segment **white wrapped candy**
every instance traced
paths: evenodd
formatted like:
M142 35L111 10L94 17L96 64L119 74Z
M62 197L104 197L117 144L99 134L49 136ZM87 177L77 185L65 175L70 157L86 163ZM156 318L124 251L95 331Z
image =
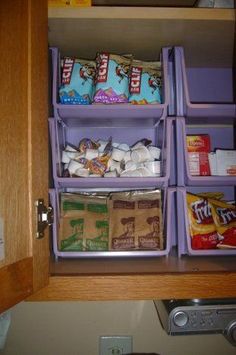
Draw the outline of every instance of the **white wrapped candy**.
M70 163L68 165L68 170L70 174L71 175L75 174L76 170L77 170L84 167L83 164L80 163L74 160L70 160Z

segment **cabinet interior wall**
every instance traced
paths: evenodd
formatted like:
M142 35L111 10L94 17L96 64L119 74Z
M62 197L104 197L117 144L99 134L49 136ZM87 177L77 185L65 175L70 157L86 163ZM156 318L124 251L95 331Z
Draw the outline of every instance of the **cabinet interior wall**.
M157 8L97 7L95 8L66 10L54 9L49 9L49 31L48 35L50 47L58 47L62 55L73 56L84 58L94 59L97 51L106 51L116 53L132 53L135 58L143 60L158 60L161 48L167 46L184 46L188 74L195 86L199 86L201 90L193 91L201 94L193 97L193 101L210 101L216 98L207 96L207 92L204 92L204 79L206 70L212 70L212 77L226 82L227 90L223 91L218 90L216 99L220 101L232 101L233 83L232 77L235 23L235 12L231 10L172 8ZM99 263L95 260L67 260L66 263L62 260L56 263L52 259L51 268L51 275L58 276L62 275L98 274L157 273L169 272L173 273L190 272L211 272L227 270L231 272L235 270L233 257L220 258L221 263L216 263L213 259L201 258L197 262L197 268L194 260L182 260L176 261L175 255L171 255L169 259L163 258L152 260L144 260L138 264L133 260L104 260L100 259ZM73 132L82 136L88 134L90 127ZM101 127L97 131L98 139L100 133ZM196 78L202 80L196 82ZM231 143L234 138L230 137Z

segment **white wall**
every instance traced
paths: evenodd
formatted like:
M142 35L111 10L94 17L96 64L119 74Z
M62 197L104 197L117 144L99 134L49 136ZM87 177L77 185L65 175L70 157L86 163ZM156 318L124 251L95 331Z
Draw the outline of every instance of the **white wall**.
M133 335L133 352L154 353L164 355L236 355L236 349L227 342L222 335L186 336L171 337L166 335L159 322L153 301L120 301L118 302L59 302L35 303L25 302L18 305L12 309L12 320L5 348L0 355L98 355L99 335Z

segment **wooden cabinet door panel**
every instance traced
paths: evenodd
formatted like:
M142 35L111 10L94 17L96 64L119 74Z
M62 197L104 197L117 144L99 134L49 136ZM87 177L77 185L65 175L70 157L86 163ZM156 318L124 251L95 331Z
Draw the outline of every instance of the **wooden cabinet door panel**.
M0 1L0 44L1 62L0 71L1 81L0 104L0 222L2 244L0 263L0 289L5 292L0 292L0 312L26 297L34 291L46 285L48 281L48 260L49 250L47 237L41 240L35 240L36 226L36 213L34 204L36 199L43 197L48 204L47 184L48 172L47 151L48 147L47 126L47 76L47 0L14 0L14 1Z

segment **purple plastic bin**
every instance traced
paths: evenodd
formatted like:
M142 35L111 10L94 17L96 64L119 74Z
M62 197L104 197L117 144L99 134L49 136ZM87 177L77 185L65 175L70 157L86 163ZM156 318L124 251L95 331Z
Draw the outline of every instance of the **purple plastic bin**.
M174 47L175 57L175 66L176 96L177 116L198 117L196 118L204 117L214 117L215 119L225 117L236 117L236 105L233 99L233 72L232 68L187 68L185 59L184 50L182 47Z
M172 80L172 76L173 70L169 70L173 65L173 61L170 57L171 48L163 48L161 54L161 60L163 64L163 93L162 91L163 100L163 104L143 105L121 104L114 104L110 105L106 104L76 105L64 105L59 103L58 91L60 84L60 69L59 65L60 59L60 54L58 48L51 48L53 72L53 81L52 92L54 112L54 117L67 118L78 118L84 120L88 119L105 120L109 120L106 124L111 121L113 123L117 124L121 120L128 123L131 120L134 125L140 120L149 122L150 121L152 125L162 117L166 117L168 107L170 100L170 83Z
M54 214L54 222L52 228L52 240L53 251L56 258L60 257L65 258L81 258L114 257L153 257L168 256L172 246L174 246L176 242L176 235L175 220L172 215L175 214L175 206L174 202L175 188L170 188L163 191L164 200L163 205L163 216L164 234L166 237L165 245L165 249L160 251L156 250L148 250L126 251L106 251L74 252L64 252L58 250L58 242L57 238L59 231L60 226L59 225L60 209L59 198L60 190L54 189L49 190L50 203L53 208Z
M178 246L178 256L181 257L182 255L199 256L217 256L236 255L236 249L227 249L223 250L219 249L197 250L192 249L191 244L191 238L189 234L189 223L187 207L186 198L186 191L191 192L196 194L201 192L214 191L224 192L225 199L230 200L234 199L234 187L230 186L225 187L219 186L221 187L209 187L205 188L201 187L193 187L189 188L179 187L177 189L177 224Z
M173 129L173 119L162 119L153 127L146 126L136 127L125 127L117 129L117 127L91 127L87 125L81 125L81 121L73 119L66 122L66 124L61 120L50 118L49 123L52 154L52 165L54 184L55 187L100 188L122 188L167 187L170 176L170 171L171 149ZM95 178L97 177L80 178L62 177L61 153L67 143L78 146L79 141L83 138L90 138L95 140L99 139L108 139L111 135L114 141L132 144L143 138L147 138L152 140L152 144L162 148L161 160L162 172L162 177L139 177Z
M214 151L215 148L226 149L231 149L235 148L234 137L234 129L233 125L216 125L218 126L207 125L195 126L198 122L198 118L192 118L186 119L178 117L176 120L176 133L178 138L177 161L177 180L178 186L183 186L187 185L192 186L205 186L236 185L236 176L194 176L190 174L186 141L186 134L209 134L211 142L211 151Z

